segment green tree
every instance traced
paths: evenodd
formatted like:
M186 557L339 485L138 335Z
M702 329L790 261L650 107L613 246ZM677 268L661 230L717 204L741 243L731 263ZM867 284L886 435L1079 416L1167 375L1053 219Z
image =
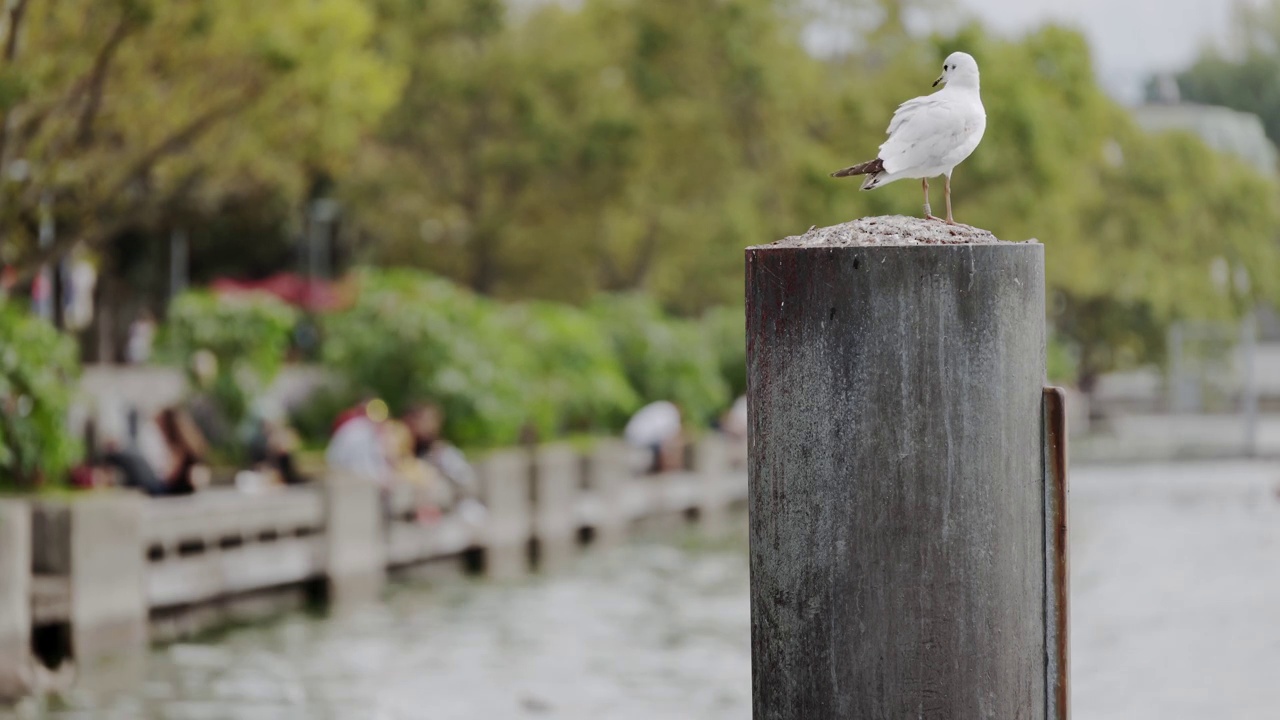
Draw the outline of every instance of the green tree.
M8 3L0 44L0 169L0 230L6 237L0 260L29 275L40 261L58 256L77 244L98 248L126 230L158 226L178 208L216 207L222 200L258 186L272 187L294 199L304 196L315 173L340 171L364 129L395 101L402 74L370 48L374 19L361 0L202 0L178 3L155 0L18 0ZM38 228L45 213L55 218L59 237L51 248L38 247Z
M1280 85L1275 81L1280 74L1280 0L1267 0L1261 3L1237 0L1234 5L1232 44L1226 48L1212 46L1205 48L1192 65L1175 76L1181 97L1189 101L1223 106L1257 115L1262 121L1269 139L1274 143L1280 143ZM1148 83L1147 94L1154 99L1159 93L1159 80L1154 78Z
M1086 42L1078 32L1050 26L1013 41L992 36L977 24L923 40L909 35L908 16L932 2L757 0L587 0L575 7L553 4L509 14L482 0L440 0L406 16L402 0L384 0L379 18L388 31L384 51L412 67L412 81L346 186L362 236L376 261L426 266L489 295L584 302L600 291L642 292L685 317L741 301L743 247L865 214L919 214L920 197L904 183L869 194L827 177L832 168L873 157L893 110L905 99L928 92L943 57L955 48L973 52L982 66L989 121L983 145L955 174L957 216L1014 241L1036 236L1046 244L1052 319L1085 384L1114 367L1160 359L1162 330L1176 318L1229 317L1241 308L1214 291L1207 268L1215 256L1256 269L1252 299L1274 297L1276 217L1271 183L1187 136L1145 134L1098 88ZM815 22L826 22L853 39L815 57L802 41Z

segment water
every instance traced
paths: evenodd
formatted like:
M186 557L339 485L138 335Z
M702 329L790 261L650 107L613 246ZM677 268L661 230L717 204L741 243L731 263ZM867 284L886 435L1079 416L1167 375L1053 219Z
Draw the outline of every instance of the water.
M669 542L644 542L587 558L565 575L506 586L456 580L436 587L399 586L386 602L345 617L325 619L297 615L269 625L230 632L210 644L176 644L152 654L146 684L131 697L90 712L94 699L80 698L86 709L48 713L51 718L142 720L466 720L515 718L744 720L750 717L750 667L748 573L743 541L711 548L690 537Z
M267 625L231 631L213 641L169 646L153 653L144 685L121 700L72 697L70 707L44 713L55 720L494 720L534 718L565 720L746 720L751 716L748 577L743 536L726 544L707 546L683 537L637 544L587 558L563 575L509 586L457 581L436 586L397 586L386 602L342 618L292 616ZM1280 551L1280 466L1261 462L1132 466L1075 470L1072 480L1072 693L1075 720L1197 720L1214 717L1248 720L1280 717Z
M1280 464L1242 463L1189 463L1092 469L1074 474L1072 506L1072 699L1075 720L1199 720L1215 718L1272 720L1280 715L1280 562Z

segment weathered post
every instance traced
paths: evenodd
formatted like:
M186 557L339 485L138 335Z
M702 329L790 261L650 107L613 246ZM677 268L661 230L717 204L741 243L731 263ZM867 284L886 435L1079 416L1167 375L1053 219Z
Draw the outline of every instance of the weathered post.
M1046 610L1053 605L1046 540L1058 536L1048 530L1042 412L1045 351L1044 259L1042 245L1003 243L984 231L907 218L869 218L746 250L750 433L750 497L754 716L759 720L918 718L1045 720L1060 717L1050 690Z
M31 611L32 545L31 515L29 506L25 502L0 500L0 705L17 700L30 692L32 680L31 641L32 624Z

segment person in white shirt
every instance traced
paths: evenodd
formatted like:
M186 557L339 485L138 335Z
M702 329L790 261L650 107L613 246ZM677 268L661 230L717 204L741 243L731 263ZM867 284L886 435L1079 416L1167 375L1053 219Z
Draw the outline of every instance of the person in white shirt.
M664 472L683 468L684 439L682 413L677 405L669 401L657 401L643 407L635 413L629 421L624 431L624 439L633 446L651 451L653 460L649 472Z
M325 453L325 461L329 469L344 474L359 477L382 486L388 485L395 480L394 470L389 460L381 425L386 421L385 403L374 400L343 414L337 423Z

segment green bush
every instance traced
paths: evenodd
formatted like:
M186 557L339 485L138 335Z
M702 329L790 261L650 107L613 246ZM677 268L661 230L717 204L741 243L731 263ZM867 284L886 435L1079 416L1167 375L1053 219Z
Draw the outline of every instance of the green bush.
M532 303L511 306L506 310L514 341L525 347L530 356L533 374L526 396L530 419L543 438L573 433L594 433L618 429L638 406L639 398L629 382L610 336L595 317L577 308L547 303Z
M322 386L312 393L299 405L290 411L290 422L306 446L313 448L323 448L329 440L333 423L338 415L355 405L360 399L359 394L344 383Z
M446 433L461 445L494 445L514 442L529 417L529 395L537 373L531 350L517 340L496 304L476 296L451 283L410 270L366 271L359 273L360 295L354 307L325 319L323 361L346 379L353 390L372 393L387 402L393 413L399 414L415 402L431 400L441 405L447 415Z
M502 304L475 295L443 279L408 270L365 270L359 275L360 295L354 307L325 319L323 360L346 384L343 399L366 393L382 398L397 415L420 400L438 402L446 412L446 433L460 445L489 446L515 442L526 425L536 429L542 439L618 430L642 401L671 400L681 405L692 422L706 422L728 405L730 384L722 377L721 362L727 369L742 362L742 352L728 349L722 359L711 345L732 334L729 316L700 322L667 318L654 303L639 297L606 298L587 311L551 303ZM327 401L306 414L314 432L324 429L319 418L336 404ZM707 323L715 322L716 332L709 334ZM742 342L729 339L724 342L737 348Z
M297 310L267 294L252 294L234 298L220 297L206 291L192 291L177 297L170 306L161 339L162 352L173 362L182 364L193 381L193 386L207 390L232 425L238 425L247 417L251 400L266 389L283 366L298 317ZM195 356L203 350L217 360L212 377L202 377Z
M80 457L81 445L68 431L67 419L78 373L77 347L70 337L62 335L48 323L15 306L0 301L0 489L30 489L43 483L61 483L66 472Z
M680 405L688 421L698 424L708 423L727 407L731 399L729 385L722 376L716 349L701 323L668 317L652 299L638 295L621 295L602 298L592 305L591 311L610 335L630 383L644 402L667 400Z
M736 398L746 393L747 374L746 359L746 340L744 307L732 307L726 306L712 309L703 315L702 322L704 340L716 354L719 371L730 392L731 397Z

